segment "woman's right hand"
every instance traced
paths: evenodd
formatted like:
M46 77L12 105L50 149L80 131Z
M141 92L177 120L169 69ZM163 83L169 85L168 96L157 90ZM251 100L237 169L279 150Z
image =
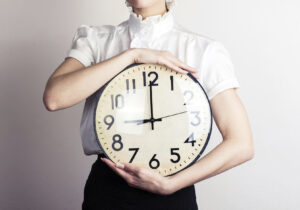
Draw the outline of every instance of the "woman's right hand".
M133 58L135 63L150 63L163 65L171 69L180 73L186 74L189 72L195 77L199 80L199 77L197 73L198 70L184 63L172 54L171 52L167 51L156 50L144 48L131 48L130 51L133 52Z

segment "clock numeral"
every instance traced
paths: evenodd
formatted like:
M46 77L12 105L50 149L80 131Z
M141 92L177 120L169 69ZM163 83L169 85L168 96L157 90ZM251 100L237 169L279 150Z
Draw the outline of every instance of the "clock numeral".
M132 162L136 155L139 149L140 148L129 148L129 151L134 151L134 153L129 162L129 163L133 163Z
M170 77L171 91L175 90L174 89L174 79L172 75Z
M111 115L106 115L104 118L104 122L107 126L108 125L107 129L108 131L113 124L114 122L114 117Z
M120 135L119 134L115 134L112 139L113 139L112 148L116 151L120 151L123 147L123 143L121 141L122 139ZM117 145L119 146L116 146Z
M195 145L196 140L194 140L194 133L193 133L183 142L186 143L191 143L194 148L194 143Z
M111 101L112 111L115 107L118 108L123 108L124 106L124 98L122 94L117 94L114 98L114 95L111 95Z
M195 119L194 117L193 120L192 119L191 123L193 126L198 126L201 122L201 120L199 114L201 112L197 111L191 111L191 113L195 115Z
M187 90L185 91L184 92L184 99L185 103L183 104L188 105L193 98L194 95L192 91L188 90Z
M178 158L175 160L174 161L171 157L170 161L171 159L171 162L176 163L180 161L180 157L179 153L175 152L175 151L180 149L178 148L171 148L171 155L174 155Z
M148 73L148 77L151 77L149 76L154 75L154 79L151 81L150 79L149 84L149 85L156 86L158 86L158 82L157 84L156 81L158 78L158 73L154 71L152 71ZM143 85L146 86L147 86L147 83L146 72L142 72L143 74Z
M154 154L150 161L149 162L149 166L153 169L157 169L160 165L160 163L158 159L155 159L155 156L158 154ZM153 165L154 162L154 167Z
M136 84L135 86L136 82L135 84L135 79L132 79L132 89L134 94L136 91ZM127 92L128 94L130 90L130 86L129 79L126 79L126 86Z

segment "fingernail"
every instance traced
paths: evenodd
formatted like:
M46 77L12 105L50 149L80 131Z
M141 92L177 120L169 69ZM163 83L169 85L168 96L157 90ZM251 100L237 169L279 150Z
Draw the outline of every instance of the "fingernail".
M123 169L124 167L125 166L121 163L117 162L116 165L116 167Z

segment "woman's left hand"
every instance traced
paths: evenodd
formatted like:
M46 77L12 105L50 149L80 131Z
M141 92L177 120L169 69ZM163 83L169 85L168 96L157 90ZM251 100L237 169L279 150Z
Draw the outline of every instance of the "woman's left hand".
M106 158L101 158L103 162L107 164L112 170L123 178L127 182L129 186L149 191L150 192L163 195L167 195L171 194L176 191L175 190L171 182L172 182L172 177L165 177L149 169L134 165L130 163L114 163L110 160Z

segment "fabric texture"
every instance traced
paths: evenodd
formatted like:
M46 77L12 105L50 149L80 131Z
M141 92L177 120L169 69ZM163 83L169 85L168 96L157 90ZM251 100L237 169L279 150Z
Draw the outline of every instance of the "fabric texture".
M92 166L92 168L84 188L84 199L82 203L82 209L85 210L153 210L197 210L198 208L196 200L195 186L193 185L183 188L170 195L160 195L129 186L125 180L110 169L105 163L100 160L101 155L97 155L99 156Z
M129 14L129 18L118 25L106 25L96 26L80 25L77 29L72 41L71 47L67 53L67 57L72 57L78 60L86 67L96 64L112 57L130 48L146 48L169 51L182 61L189 65L198 69L198 73L200 77L198 80L206 92L210 100L219 93L230 88L239 88L240 85L237 79L232 61L229 53L222 43L213 39L190 31L176 22L173 15L175 6L175 0L168 0L167 4L169 11L161 15L151 16L142 20L141 16L134 13L132 7L128 4ZM83 150L86 155L99 154L103 153L97 142L93 121L93 116L96 104L96 97L99 91L97 91L86 99L80 125L80 133L82 141Z

